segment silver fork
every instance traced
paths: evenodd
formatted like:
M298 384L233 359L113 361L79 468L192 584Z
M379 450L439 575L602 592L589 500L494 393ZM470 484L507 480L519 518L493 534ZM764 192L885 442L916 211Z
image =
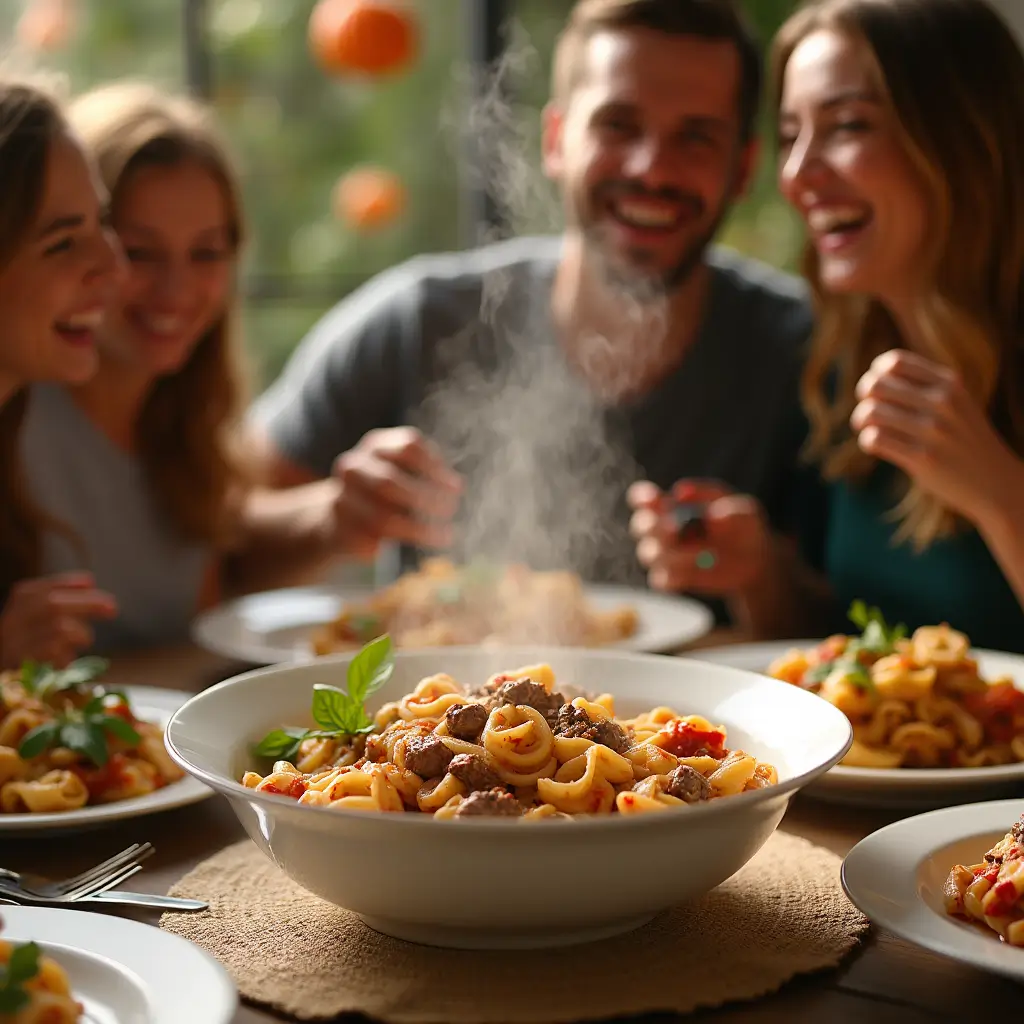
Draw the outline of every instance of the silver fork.
M116 887L143 869L141 865L137 863L112 872L60 895L52 896L43 896L32 893L10 883L0 883L0 897L9 897L23 903L42 905L72 904L96 897Z
M140 862L155 853L155 849L150 843L134 844L103 862L74 876L55 882L49 882L39 876L23 874L0 867L0 888L15 888L27 894L43 898L59 898L84 885L87 886L96 880L108 877L109 873Z

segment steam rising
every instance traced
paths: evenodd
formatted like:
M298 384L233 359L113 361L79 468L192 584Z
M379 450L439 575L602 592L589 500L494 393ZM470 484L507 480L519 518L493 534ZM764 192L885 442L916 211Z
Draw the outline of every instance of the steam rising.
M612 401L632 391L652 359L663 350L666 302L663 289L649 278L631 280L609 265L599 268L614 311L615 337L591 333L576 339L571 362L555 337L551 321L551 280L528 279L521 269L492 271L486 274L479 320L439 347L440 381L424 399L419 425L441 446L451 464L468 478L465 507L453 554L460 562L478 558L524 562L536 569L570 568L586 578L638 582L642 577L627 530L626 488L645 473L632 456L627 411ZM459 130L459 147L474 160L478 171L514 234L556 234L563 222L561 198L540 171L537 113L518 109L505 97L517 94L517 84L537 74L537 55L519 33L477 94L483 97L470 110L446 121ZM588 245L588 261L601 260L594 245Z

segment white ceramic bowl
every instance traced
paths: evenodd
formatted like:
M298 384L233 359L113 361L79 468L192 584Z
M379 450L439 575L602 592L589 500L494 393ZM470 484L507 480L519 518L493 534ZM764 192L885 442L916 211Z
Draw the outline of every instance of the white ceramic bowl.
M425 676L446 671L467 689L482 683L493 673L543 661L553 666L559 684L615 696L618 718L666 704L681 714L698 713L727 728L726 746L743 749L777 766L779 785L669 812L634 816L604 815L564 823L489 818L436 821L429 815L340 811L299 805L286 797L257 793L239 783L243 771L257 767L248 750L267 732L284 724L308 725L313 683L344 685L348 654L256 670L231 678L197 695L176 712L167 726L167 741L172 756L188 772L226 796L252 840L298 884L327 900L358 913L375 930L410 941L461 948L521 948L560 945L603 937L635 928L669 907L702 896L747 863L776 829L794 792L838 762L853 741L849 720L831 704L795 687L753 673L664 656L561 648L449 648L398 652L393 676L371 700L373 708L407 693Z

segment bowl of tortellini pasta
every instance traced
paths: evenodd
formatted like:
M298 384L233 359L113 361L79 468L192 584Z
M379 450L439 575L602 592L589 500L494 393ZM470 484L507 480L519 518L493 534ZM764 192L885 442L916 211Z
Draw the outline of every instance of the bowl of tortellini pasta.
M226 796L252 841L301 887L358 915L372 928L394 937L448 948L525 948L564 945L629 931L674 905L697 899L728 878L754 856L779 824L794 793L840 761L853 741L849 720L839 709L809 693L763 675L684 659L614 650L458 647L395 651L385 634L356 652L246 672L206 690L181 707L167 725L167 747L181 768Z

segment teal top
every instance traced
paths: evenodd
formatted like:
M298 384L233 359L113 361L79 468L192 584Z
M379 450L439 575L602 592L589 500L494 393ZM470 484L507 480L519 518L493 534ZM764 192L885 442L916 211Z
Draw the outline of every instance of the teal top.
M893 540L897 527L890 514L897 501L891 486L895 476L891 469L881 468L864 484L836 483L828 486L821 560L843 614L855 598L879 607L889 623L903 622L911 629L944 622L967 635L974 646L1024 654L1024 613L1010 586L980 535L973 529L936 542L919 554L910 542ZM837 624L837 630L850 631L849 622Z

